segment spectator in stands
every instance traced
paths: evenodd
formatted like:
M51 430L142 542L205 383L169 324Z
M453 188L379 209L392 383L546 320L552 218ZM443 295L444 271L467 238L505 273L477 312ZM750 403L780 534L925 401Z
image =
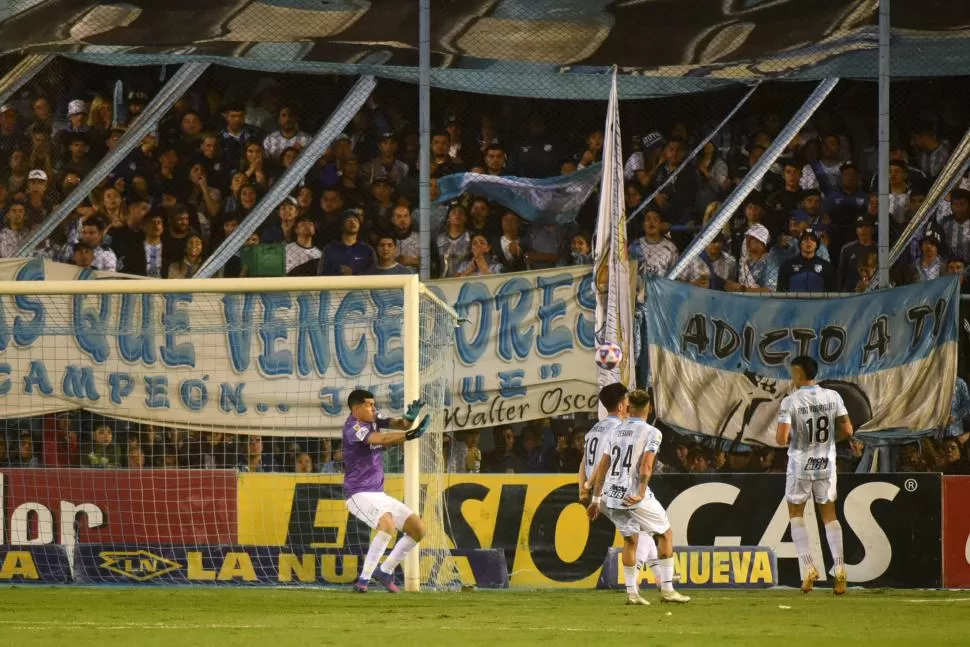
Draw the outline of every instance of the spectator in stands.
M970 191L963 189L956 189L951 192L950 203L951 215L945 218L939 225L948 258L955 259L970 259Z
M501 425L493 429L494 450L485 454L483 461L484 467L483 471L493 473L519 473L524 471L524 465L521 460L515 453L515 437L511 425Z
M222 195L218 188L209 185L208 172L206 165L202 162L196 162L189 168L189 183L190 187L187 197L187 204L191 206L196 210L202 229L200 233L204 239L209 239L211 227L210 222L218 217L221 210Z
M940 439L956 439L962 446L970 437L970 433L965 432L963 426L964 422L970 415L970 391L965 380L957 376L951 406L951 412L946 426L942 428L939 435Z
M167 278L172 279L184 279L193 278L201 266L203 254L203 243L201 237L193 233L188 236L185 245L185 251L182 259L169 265Z
M82 268L96 269L93 266L95 256L93 248L87 243L82 241L74 245L71 263L76 266Z
M379 233L376 238L377 240L375 249L376 261L365 273L371 275L400 275L413 274L414 270L400 263L398 259L400 255L396 239L394 235L390 233Z
M321 443L319 466L319 473L334 474L344 473L344 462L343 451L341 441L324 438Z
M13 258L17 256L19 250L28 242L33 230L27 226L26 208L22 202L15 202L9 206L4 216L6 226L0 232L0 258Z
M675 443L674 447L675 455L675 459L673 463L667 466L666 471L676 473L688 473L690 470L689 458L691 446L686 440L678 439Z
M207 133L201 138L199 153L196 160L204 165L209 185L220 192L220 196L225 195L228 191L230 178L229 173L231 169L224 163L223 156L219 143L220 139L218 135L211 133Z
M655 200L657 204L666 213L666 220L674 224L686 224L694 215L694 207L697 188L697 174L686 172L679 174L675 180L665 186L662 192L658 194ZM648 189L649 193L657 190L673 173L680 165L686 157L686 142L678 136L674 136L667 140L663 154L663 164L658 168Z
M322 251L314 245L315 227L314 220L306 215L297 220L295 227L295 239L286 246L286 256L285 270L287 274L302 266L313 266L313 271L306 270L314 275L319 262L323 255Z
M258 435L249 435L246 441L243 454L239 456L239 461L236 467L241 471L253 473L258 472L273 472L277 471L272 455L264 454L264 447L263 438Z
M948 438L943 440L939 444L939 451L940 463L939 468L944 474L953 475L963 474L967 472L965 462L962 456L960 443L955 438Z
M70 414L62 413L55 416L52 430L44 432L44 458L45 466L52 467L77 467L80 463L80 440ZM0 454L0 465L3 465L3 458Z
M570 257L572 265L589 265L593 264L593 255L591 247L591 239L589 234L585 232L578 232L572 236L570 244Z
M398 262L416 272L420 270L420 236L412 227L412 217L409 207L402 205L397 205L393 210L391 217L391 231L397 243L399 253Z
M247 183L256 189L257 192L265 192L269 186L269 179L267 171L267 159L268 149L264 149L263 145L254 141L247 144L245 151L245 157L239 161L239 170L245 174Z
M140 241L129 251L125 255L125 271L130 273L153 278L166 278L168 266L171 262L172 255L163 240L165 229L165 208L157 207L152 209L142 222L142 236Z
M223 163L223 167L228 170L236 168L245 154L247 145L251 142L262 142L263 138L258 128L246 123L245 107L238 103L228 103L223 109L222 115L225 120L226 126L220 134L220 145Z
M777 287L778 292L836 292L837 277L835 269L828 261L818 256L817 252L820 244L819 237L813 229L806 229L802 234L799 241L801 254L787 261L780 266Z
M544 441L542 429L551 436L551 431L548 427L548 420L526 424L522 431L519 455L524 466L523 473L545 473L550 471L547 459L549 453L552 449L552 445ZM546 422L541 429L539 425Z
M929 230L924 234L920 245L921 255L916 267L919 272L920 280L925 281L929 281L938 278L943 274L945 267L945 263L940 256L939 250L941 243L941 238L939 233L935 230Z
M471 239L466 227L467 215L464 207L455 201L449 208L447 219L447 230L437 236L435 243L441 278L449 278L457 275L458 267L471 257Z
M373 248L359 240L359 236L363 219L358 209L348 209L343 214L341 235L339 240L333 241L324 248L320 274L333 276L340 275L361 275L375 263L375 254Z
M730 186L729 168L726 162L718 156L718 152L714 142L710 141L706 144L697 157L696 166L699 177L698 192L698 204L705 206L712 201L716 200L726 193Z
M713 457L708 449L698 446L694 446L688 452L686 462L689 473L698 474L702 474L713 473Z
M950 156L951 150L950 143L939 138L936 126L927 121L917 125L912 132L911 141L919 152L919 165L924 175L932 181L939 175Z
M146 456L144 451L139 444L135 443L136 444L130 444L127 450L127 454L126 467L129 469L144 469L146 466Z
M263 143L263 148L270 159L278 162L283 151L288 148L293 147L303 150L310 141L310 135L299 129L299 121L294 107L290 105L284 105L280 107L277 120L278 130L267 136ZM247 158L249 153L247 147Z
M447 130L434 132L431 137L431 160L430 173L438 173L443 176L455 173L461 168L461 164L451 153L451 139Z
M304 452L299 452L294 455L293 462L293 472L300 474L309 474L313 473L313 461L310 455Z
M708 245L706 249L693 259L681 275L680 280L689 282L696 286L716 290L724 290L727 281L737 281L737 261L730 255L724 252L725 235L720 232Z
M24 194L26 190L30 169L28 156L23 150L15 149L10 153L3 177L3 183L8 194L13 197Z
M166 194L174 196L182 196L186 194L185 187L187 183L185 176L179 173L179 167L181 159L176 148L168 145L159 147L158 162L158 170L155 176L155 184L160 194Z
M90 147L87 136L83 133L73 133L65 138L67 141L67 155L62 165L61 163L58 169L61 173L72 172L83 178L93 169L95 162L89 157Z
M298 209L296 197L288 196L279 205L275 219L263 232L260 240L264 243L289 243L294 241L296 232L295 227L298 216Z
M842 169L845 160L841 151L841 139L839 135L830 132L820 138L819 156L817 160L806 165L802 170L801 187L806 190L817 189L825 196L836 192L840 184Z
M470 234L481 233L485 234L490 240L498 238L499 232L495 222L491 218L491 208L489 202L484 198L480 197L476 197L471 200L469 211L469 216L468 229Z
M477 233L471 236L471 259L460 262L455 275L461 277L490 275L503 273L503 265L493 257L491 245L487 237L481 233Z
M747 260L742 262L739 269L738 281L726 281L725 290L732 292L773 292L777 290L779 267L775 255L769 252L770 235L766 227L760 224L752 226L746 233L745 243L748 254Z
M341 235L343 217L346 211L344 199L342 193L336 188L323 189L320 200L321 212L315 221L316 229L315 244L322 249L332 241L340 237Z
M34 443L30 432L24 431L19 434L18 451L17 456L9 461L11 467L29 468L40 467L41 463L39 458L36 454L34 448Z
M21 149L25 145L23 134L23 125L20 121L18 111L11 104L4 104L0 106L0 160L6 160L15 149Z
M826 194L823 203L823 212L830 215L837 207L865 208L868 200L868 194L862 190L860 173L858 168L852 161L841 164L840 180L838 189Z
M100 218L95 216L84 221L81 227L81 241L87 244L93 251L93 257L92 268L102 271L117 271L117 257L110 247L103 244L104 235L106 227L105 222Z
M910 186L908 182L908 170L903 162L895 160L890 162L890 183L889 208L891 220L898 227L903 227L909 219L910 213L908 209L910 201Z
M664 220L659 210L651 206L646 208L643 217L643 226L644 236L632 242L629 255L638 262L639 270L641 276L648 274L667 275L679 259L679 252L673 242L663 236L662 231Z
M868 214L856 216L855 225L856 240L845 245L841 250L837 269L838 277L837 282L838 290L845 292L854 292L861 278L858 269L859 263L877 251L874 236L874 222Z
M798 209L802 199L802 189L801 185L802 173L802 166L796 158L792 157L783 160L783 187L768 196L766 205L772 210L790 213Z
M786 260L797 257L801 253L800 242L802 234L812 226L813 218L807 211L800 209L793 212L789 224L789 234L779 236L775 250L780 260ZM820 244L817 256L829 260L829 250Z
M508 156L506 151L501 145L496 142L488 145L484 150L484 165L485 167L484 174L495 176L499 176L506 175L506 171L508 160Z
M460 430L453 433L449 446L447 467L449 473L477 473L481 471L482 454L479 447L480 435L480 430Z
M371 183L371 199L366 211L368 221L380 225L389 221L390 216L395 205L394 196L394 187L386 177L378 177Z
M114 433L112 428L107 423L99 426L94 430L92 446L86 457L86 467L99 468L116 468L120 466L120 451L118 447L114 442Z
M48 172L34 167L28 175L26 198L24 202L28 226L33 227L46 219L50 212L53 202L49 192Z
M399 146L397 136L392 132L388 131L381 134L378 144L379 153L375 158L361 166L360 172L363 183L368 187L379 178L386 178L392 186L397 187L408 175L410 170L409 166L398 158L398 150Z
M496 250L497 259L504 265L506 272L522 271L526 269L525 252L525 244L521 237L522 220L516 213L507 209L503 214L501 220L502 235Z

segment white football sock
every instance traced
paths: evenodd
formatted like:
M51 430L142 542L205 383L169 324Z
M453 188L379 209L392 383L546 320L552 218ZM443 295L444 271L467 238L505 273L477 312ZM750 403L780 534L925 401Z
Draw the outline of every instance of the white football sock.
M657 558L657 548L653 536L645 532L640 532L638 540L638 544L636 554L636 561L640 564L646 564Z
M790 520L791 530L791 535L799 558L802 564L805 569L815 568L807 527L802 517L794 517Z
M395 545L391 553L381 566L381 570L385 573L392 574L394 570L400 563L417 544L410 536L403 534Z
M366 580L370 579L381 557L384 553L391 539L391 535L382 531L378 531L374 537L370 545L366 556L364 562L360 577L361 579Z
M673 591L674 558L669 556L668 558L656 560L656 566L654 569L655 575L660 583L662 592L669 592Z
M841 524L837 519L825 524L826 535L828 543L834 562L834 569L838 570L844 566L843 545L843 536Z
M638 594L638 585L639 573L636 566L629 566L623 565L626 590L628 595Z

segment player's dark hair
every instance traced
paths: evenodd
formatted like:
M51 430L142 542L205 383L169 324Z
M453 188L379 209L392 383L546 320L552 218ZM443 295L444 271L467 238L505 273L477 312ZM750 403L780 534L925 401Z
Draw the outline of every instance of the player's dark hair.
M626 396L627 397L628 391L627 387L621 383L617 382L606 386L601 389L599 395L599 401L607 411L615 411Z
M645 389L638 389L629 393L628 398L631 410L645 410L651 403L651 396Z
M814 380L818 372L818 364L815 359L805 355L794 358L791 363L791 366L800 368L805 375L806 379L810 380Z
M375 398L374 394L366 390L360 389L355 389L349 394L347 402L349 408L359 405L364 404L366 400Z

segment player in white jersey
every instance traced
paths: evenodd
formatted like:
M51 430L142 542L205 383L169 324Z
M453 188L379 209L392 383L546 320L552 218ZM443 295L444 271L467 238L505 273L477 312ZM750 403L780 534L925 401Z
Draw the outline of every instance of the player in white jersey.
M651 567L661 587L661 599L665 602L686 603L691 599L675 591L672 584L674 568L672 531L665 511L649 489L648 484L662 439L660 431L646 422L651 410L651 397L645 390L635 390L627 396L629 417L611 431L609 438L602 442L601 457L593 478L593 497L588 510L591 521L595 519L601 510L614 524L624 540L622 556L627 593L627 604L649 605L640 595L638 586L639 576L636 565L637 549L643 532L657 539L659 559L652 560Z
M810 497L814 498L825 526L826 537L834 561L833 574L835 579L833 590L836 595L845 594L847 586L847 576L844 564L842 527L836 516L836 443L853 435L853 427L843 400L837 392L819 387L816 383L818 363L808 356L800 356L791 361L792 381L797 390L782 400L776 433L777 444L788 447L788 464L786 480L786 499L789 510L792 540L795 545L803 571L802 592L809 593L820 576L812 555L808 532L803 517L804 509Z
M586 433L584 458L580 465L578 472L579 500L584 507L589 506L592 487L591 480L600 457L603 444L608 440L613 429L620 425L627 414L627 387L618 382L606 386L600 391L599 400L609 416L598 422ZM636 552L636 568L638 576L645 566L657 559L657 547L653 538L649 533L643 532L638 540Z

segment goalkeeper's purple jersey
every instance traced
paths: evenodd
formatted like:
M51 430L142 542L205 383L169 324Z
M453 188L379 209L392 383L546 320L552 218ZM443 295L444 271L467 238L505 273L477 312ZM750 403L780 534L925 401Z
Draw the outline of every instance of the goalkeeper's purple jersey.
M347 418L343 428L344 469L345 473L344 482L345 497L349 498L355 494L363 492L384 492L383 446L366 443L367 437L379 429L389 427L390 419L377 418L375 423L361 422L352 415Z

